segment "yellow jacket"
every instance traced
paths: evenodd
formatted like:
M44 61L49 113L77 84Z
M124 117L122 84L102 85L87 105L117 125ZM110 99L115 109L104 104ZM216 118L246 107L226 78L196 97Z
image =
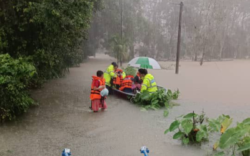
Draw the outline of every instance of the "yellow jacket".
M122 74L122 75L123 80L126 76L126 73L124 71Z
M106 70L104 73L104 80L105 78L106 85L110 86L111 85L110 82L112 78L116 76L116 75L114 71L114 66L112 65L110 65Z
M141 92L146 91L150 92L151 93L155 92L159 89L157 89L157 85L154 79L153 75L149 74L148 74L143 78L143 82L141 88Z

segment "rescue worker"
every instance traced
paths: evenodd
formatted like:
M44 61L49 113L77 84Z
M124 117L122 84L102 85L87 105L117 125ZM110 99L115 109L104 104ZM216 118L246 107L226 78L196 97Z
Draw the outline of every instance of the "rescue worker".
M103 77L103 71L98 70L96 76L92 76L91 92L90 96L91 102L91 109L95 112L96 112L100 109L98 108L106 109L107 107L105 100L105 96L109 95L108 94L108 90L106 89L105 80Z
M147 91L151 93L156 92L158 90L157 85L153 76L154 75L149 74L147 70L145 69L139 69L140 77L143 81L142 85L141 86L141 92Z
M122 71L124 70L118 69L115 71L116 76L115 74L115 77L113 79L113 84L115 85L116 89L119 89L121 85L123 80L126 76L125 72Z
M117 70L118 66L115 62L112 62L111 65L110 64L106 70L105 74L104 72L104 77L106 84L106 86L109 90L110 92L111 88L113 81L111 81L113 77L114 79L115 75L115 71Z
M134 77L130 75L126 76L122 82L121 86L119 90L123 91L127 93L133 93L133 88L132 90L133 83L133 79Z

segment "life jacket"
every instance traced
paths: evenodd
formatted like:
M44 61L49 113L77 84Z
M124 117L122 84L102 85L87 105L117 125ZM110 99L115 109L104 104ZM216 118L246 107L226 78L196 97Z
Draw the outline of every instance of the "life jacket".
M121 90L121 91L125 89L126 88L132 88L133 82L132 80L134 77L130 75L129 75L127 76L126 76L124 80L122 82L121 86L119 90Z
M101 95L100 92L104 89L94 90L94 83L97 79L100 83L100 87L101 86L105 85L105 80L106 79L95 76L92 76L93 80L92 78L91 90L90 99L92 100L101 99Z
M117 85L121 85L121 84L123 80L123 74L122 76L123 72L121 69L117 69L116 72L116 73L120 72L121 74L121 75L113 78L113 84Z

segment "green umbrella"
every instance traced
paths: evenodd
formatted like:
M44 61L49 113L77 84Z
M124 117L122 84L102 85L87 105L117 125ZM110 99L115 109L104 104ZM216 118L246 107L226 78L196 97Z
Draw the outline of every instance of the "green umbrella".
M137 57L133 59L127 64L130 66L141 68L148 69L161 69L161 68L158 62L155 60L151 58L147 57Z

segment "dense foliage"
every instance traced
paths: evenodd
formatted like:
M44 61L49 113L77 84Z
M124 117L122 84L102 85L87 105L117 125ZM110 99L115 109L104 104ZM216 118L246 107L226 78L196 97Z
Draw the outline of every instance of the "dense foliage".
M171 123L169 127L165 132L165 134L169 132L175 132L172 139L182 139L183 144L196 143L200 143L201 141L205 141L209 139L209 133L216 132L220 132L221 136L219 140L213 145L213 150L216 151L219 149L219 151L215 153L215 156L226 156L230 155L235 156L235 155L250 156L250 118L245 119L241 123L237 123L236 127L229 128L233 120L230 116L226 115L222 115L215 119L211 119L205 118L205 114L203 113L200 115L196 114L193 112L176 118L174 122Z
M14 118L18 115L24 112L26 112L29 107L29 106L33 104L33 101L29 96L26 90L29 83L29 82L36 72L35 68L32 64L28 63L28 60L23 58L16 59L16 60L12 58L7 54L3 55L0 55L0 110L0 121L6 120L10 120Z
M206 119L205 116L204 112L200 115L196 114L195 112L184 115L183 115L175 119L175 121L171 123L169 128L165 131L165 134L169 132L175 132L174 136L173 134L173 139L181 139L183 143L183 144L196 143L200 143L200 142L208 140L209 134L209 132L219 132L224 133L227 128L229 127L232 122L232 118L229 117L231 116L223 115L220 116L216 119Z
M63 74L66 68L80 63L86 54L82 46L90 23L93 8L97 2L92 0L76 0L72 1L56 0L53 1L49 0L44 0L40 1L36 0L31 1L29 0L16 0L10 1L0 0L0 53L7 53L16 58L20 56L31 56L38 73L38 78L41 80L57 77Z
M164 107L169 108L170 106L170 101L178 99L179 93L178 89L176 92L173 93L171 90L166 91L165 89L158 89L157 92L151 93L145 91L139 94L136 94L136 96L133 100L133 102L144 107L146 109L158 109Z
M85 57L89 55L89 50L85 50L86 44L85 42L93 12L101 7L99 0L45 0L0 0L0 54L2 61L0 65L1 69L1 92L0 96L1 102L0 112L2 118L6 118L10 119L21 113L26 111L28 107L32 102L26 92L27 84L30 87L39 87L46 79L56 78L63 75L69 66L70 67L79 64ZM34 65L34 67L26 62L28 57L29 62ZM33 76L35 70L38 73ZM14 58L18 60L13 60L9 55Z
M243 121L244 122L239 123L234 127L227 129L221 136L221 137L217 143L215 143L214 147L215 151L218 147L223 151L217 153L217 155L223 156L226 155L235 155L241 153L242 155L243 156L249 156L250 154L250 118L248 118Z
M201 140L206 140L208 137L208 130L207 126L203 124L203 123L205 119L205 114L203 113L200 115L193 113L189 113L189 114L182 116L176 119L165 132L165 134L169 132L174 132L172 131L178 130L178 132L174 134L173 139L181 139L184 144L199 142L203 141Z

